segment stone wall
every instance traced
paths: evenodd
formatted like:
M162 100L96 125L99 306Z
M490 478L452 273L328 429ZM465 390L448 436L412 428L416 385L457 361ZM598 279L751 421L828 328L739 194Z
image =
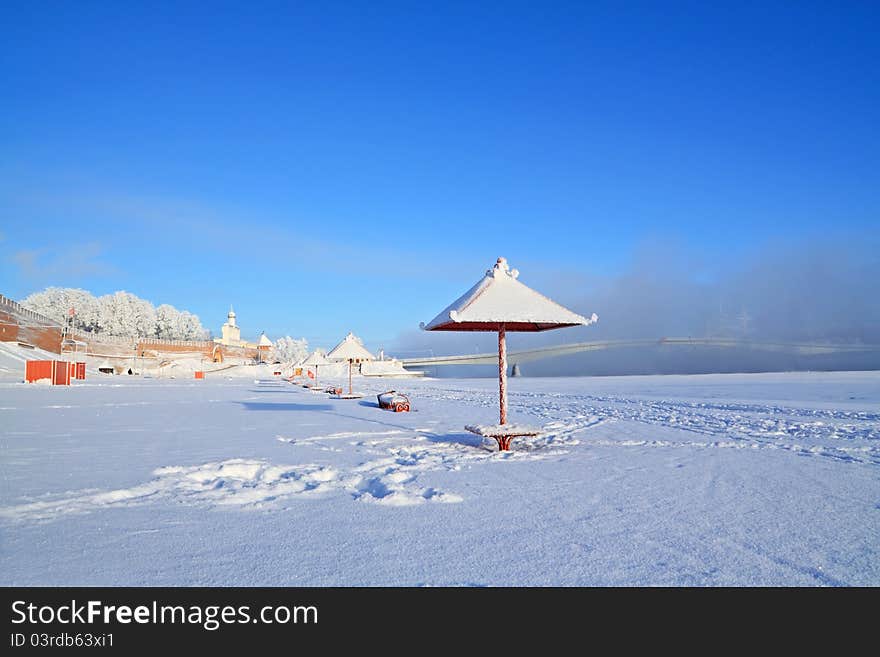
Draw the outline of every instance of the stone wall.
M0 341L11 342L20 342L36 346L44 350L55 353L61 353L62 326L56 322L44 316L25 308L16 302L0 294Z
M259 357L259 349L218 345L212 341L165 340L144 338L140 339L98 335L77 332L67 336L86 344L85 353L113 357L132 357L136 352L138 357L160 357L164 355L175 355L188 354L199 355L210 360L217 358L225 359L255 359ZM18 303L0 294L0 341L27 343L54 353L61 353L63 330L62 325L44 316L25 308Z

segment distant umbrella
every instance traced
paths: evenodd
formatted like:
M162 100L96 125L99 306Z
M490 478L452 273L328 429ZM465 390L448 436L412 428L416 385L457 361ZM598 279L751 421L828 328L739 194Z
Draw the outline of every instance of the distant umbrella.
M355 396L352 390L352 368L354 363L375 360L374 356L367 350L356 336L350 332L341 342L328 353L327 358L330 360L347 361L349 365L349 388L348 397L354 397Z
M313 386L317 386L318 376L318 367L321 365L326 365L332 363L325 356L323 350L317 349L303 361L302 361L301 365L307 367L314 367L315 371L315 378Z

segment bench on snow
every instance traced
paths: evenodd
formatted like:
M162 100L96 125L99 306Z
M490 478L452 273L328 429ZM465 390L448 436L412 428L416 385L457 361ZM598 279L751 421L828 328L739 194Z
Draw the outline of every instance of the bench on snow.
M530 437L539 435L542 430L535 428L522 425L506 424L501 425L466 425L465 429L470 432L481 436L495 439L499 447L499 451L505 451L509 450L512 439L518 437Z

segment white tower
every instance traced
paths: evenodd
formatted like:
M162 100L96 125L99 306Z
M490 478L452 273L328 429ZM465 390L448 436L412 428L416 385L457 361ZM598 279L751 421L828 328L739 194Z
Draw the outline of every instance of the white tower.
M230 310L227 316L227 321L221 328L221 333L222 337L220 341L221 344L232 346L241 346L240 328L236 326L236 315L231 305Z

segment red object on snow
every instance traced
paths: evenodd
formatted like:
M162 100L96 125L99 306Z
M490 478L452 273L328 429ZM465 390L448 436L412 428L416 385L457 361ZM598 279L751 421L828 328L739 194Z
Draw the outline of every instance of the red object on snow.
M70 385L71 377L71 364L65 361L53 361L53 372L52 381L53 385Z
M27 360L26 364L25 381L30 383L44 379L49 379L53 385L70 385L71 375L71 367L75 365L66 361L42 360Z
M377 395L380 408L397 412L408 412L411 410L410 403L408 396L392 390Z
M28 360L26 363L26 382L31 383L43 379L53 379L53 367L54 361L48 360Z
M55 386L69 386L72 378L82 379L86 378L86 363L70 363L65 360L30 360L25 362L24 371L24 380L30 383L44 379L49 379Z

